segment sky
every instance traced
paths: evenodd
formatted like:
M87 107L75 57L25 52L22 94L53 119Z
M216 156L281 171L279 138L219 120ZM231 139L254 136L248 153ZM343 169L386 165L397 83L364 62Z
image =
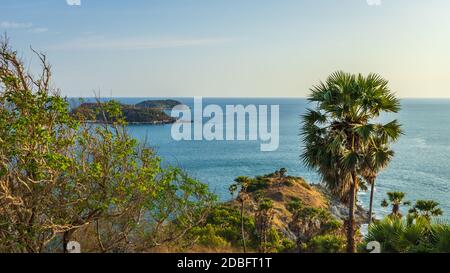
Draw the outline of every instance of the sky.
M36 60L29 51L30 46L46 53L53 68L53 85L61 89L63 95L71 97L90 97L94 95L121 97L306 97L311 87L336 70L366 74L372 72L377 73L389 80L391 89L401 98L450 98L450 87L448 83L450 68L450 1L444 0L192 0L0 0L0 31L8 34L11 44L32 65Z

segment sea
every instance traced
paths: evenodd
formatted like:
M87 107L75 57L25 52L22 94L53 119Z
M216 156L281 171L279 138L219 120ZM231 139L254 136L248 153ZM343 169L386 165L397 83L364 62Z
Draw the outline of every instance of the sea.
M235 177L242 176L255 176L271 173L280 168L286 168L289 175L302 177L311 183L321 183L320 176L313 170L306 168L300 159L303 146L300 134L301 116L307 108L315 106L303 98L203 98L203 107L213 104L220 106L225 113L226 105L269 105L279 105L279 148L274 151L265 152L261 151L260 141L209 141L205 140L189 141L175 141L171 134L172 125L129 125L128 130L134 137L152 147L164 161L164 164L173 165L181 168L200 181L208 184L211 190L224 201L231 198L228 189ZM381 207L381 202L389 191L401 191L406 193L406 200L413 202L420 199L438 201L445 214L443 218L450 219L450 99L402 99L402 110L397 114L382 115L379 119L380 123L396 119L402 124L404 135L392 147L395 152L395 156L389 166L381 172L376 182L374 210L377 218L389 214L389 209ZM114 98L122 103L133 104L146 100L159 98ZM368 207L370 193L362 191L358 195L358 200L363 207ZM172 98L180 101L193 109L193 98ZM223 115L224 122L231 122L231 118ZM402 212L406 212L408 208L404 207Z

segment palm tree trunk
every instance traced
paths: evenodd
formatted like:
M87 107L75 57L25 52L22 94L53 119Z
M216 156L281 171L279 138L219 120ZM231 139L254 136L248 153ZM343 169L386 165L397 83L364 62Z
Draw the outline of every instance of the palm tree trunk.
M394 204L393 206L392 215L397 216L399 215L400 207L400 205L398 204Z
M244 202L242 199L241 204L241 231L243 246L243 250L245 254L246 252L246 242L245 238L244 221Z
M354 172L352 172L352 180L349 204L349 215L347 225L347 252L350 253L355 253L356 251L355 240L355 214L356 192L358 180L357 179L357 174Z
M375 180L373 179L371 179L371 188L370 197L369 214L369 224L368 222L369 226L370 226L372 222L373 206L374 190Z

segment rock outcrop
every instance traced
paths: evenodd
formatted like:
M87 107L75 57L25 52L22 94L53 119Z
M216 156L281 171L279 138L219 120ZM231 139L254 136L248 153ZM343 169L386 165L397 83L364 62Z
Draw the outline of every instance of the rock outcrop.
M295 241L294 231L290 230L289 225L293 216L288 207L290 203L296 200L300 201L303 206L328 210L334 218L344 223L348 216L348 209L347 205L343 203L327 189L320 185L316 185L308 184L303 178L290 176L284 177L266 177L262 178L266 181L266 185L262 188L252 192L247 192L248 197L246 202L246 206L245 210L247 215L252 215L256 209L258 198L262 197L272 201L274 210L273 226L291 240ZM367 212L362 207L357 206L355 213L356 222L359 227L368 220ZM239 206L239 200L233 200L230 204L237 207Z

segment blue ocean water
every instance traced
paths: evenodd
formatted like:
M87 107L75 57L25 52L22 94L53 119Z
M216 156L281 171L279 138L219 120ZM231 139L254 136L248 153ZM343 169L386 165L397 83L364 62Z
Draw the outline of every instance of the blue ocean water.
M279 150L272 152L260 152L260 141L173 141L171 135L171 125L158 126L140 125L129 126L130 133L135 137L153 147L166 162L183 168L192 176L210 185L210 188L224 200L229 199L228 187L236 176L254 176L269 173L283 167L288 169L290 175L301 176L312 183L320 182L319 176L313 171L306 168L299 159L302 146L300 138L300 117L308 105L306 99L213 98L203 100L204 105L209 104L227 105L247 104L264 105L280 105L280 141ZM407 193L407 200L430 199L438 201L445 212L445 217L450 219L450 100L425 100L407 99L402 101L402 111L396 115L382 116L382 120L398 119L403 126L405 135L394 145L395 157L389 167L381 173L377 181L375 197L375 213L379 216L387 214L389 210L379 206L388 191L402 191ZM361 191L358 198L363 205L367 207L369 194ZM119 98L122 103L137 103L145 98ZM187 105L192 106L192 99L180 98L179 100Z

